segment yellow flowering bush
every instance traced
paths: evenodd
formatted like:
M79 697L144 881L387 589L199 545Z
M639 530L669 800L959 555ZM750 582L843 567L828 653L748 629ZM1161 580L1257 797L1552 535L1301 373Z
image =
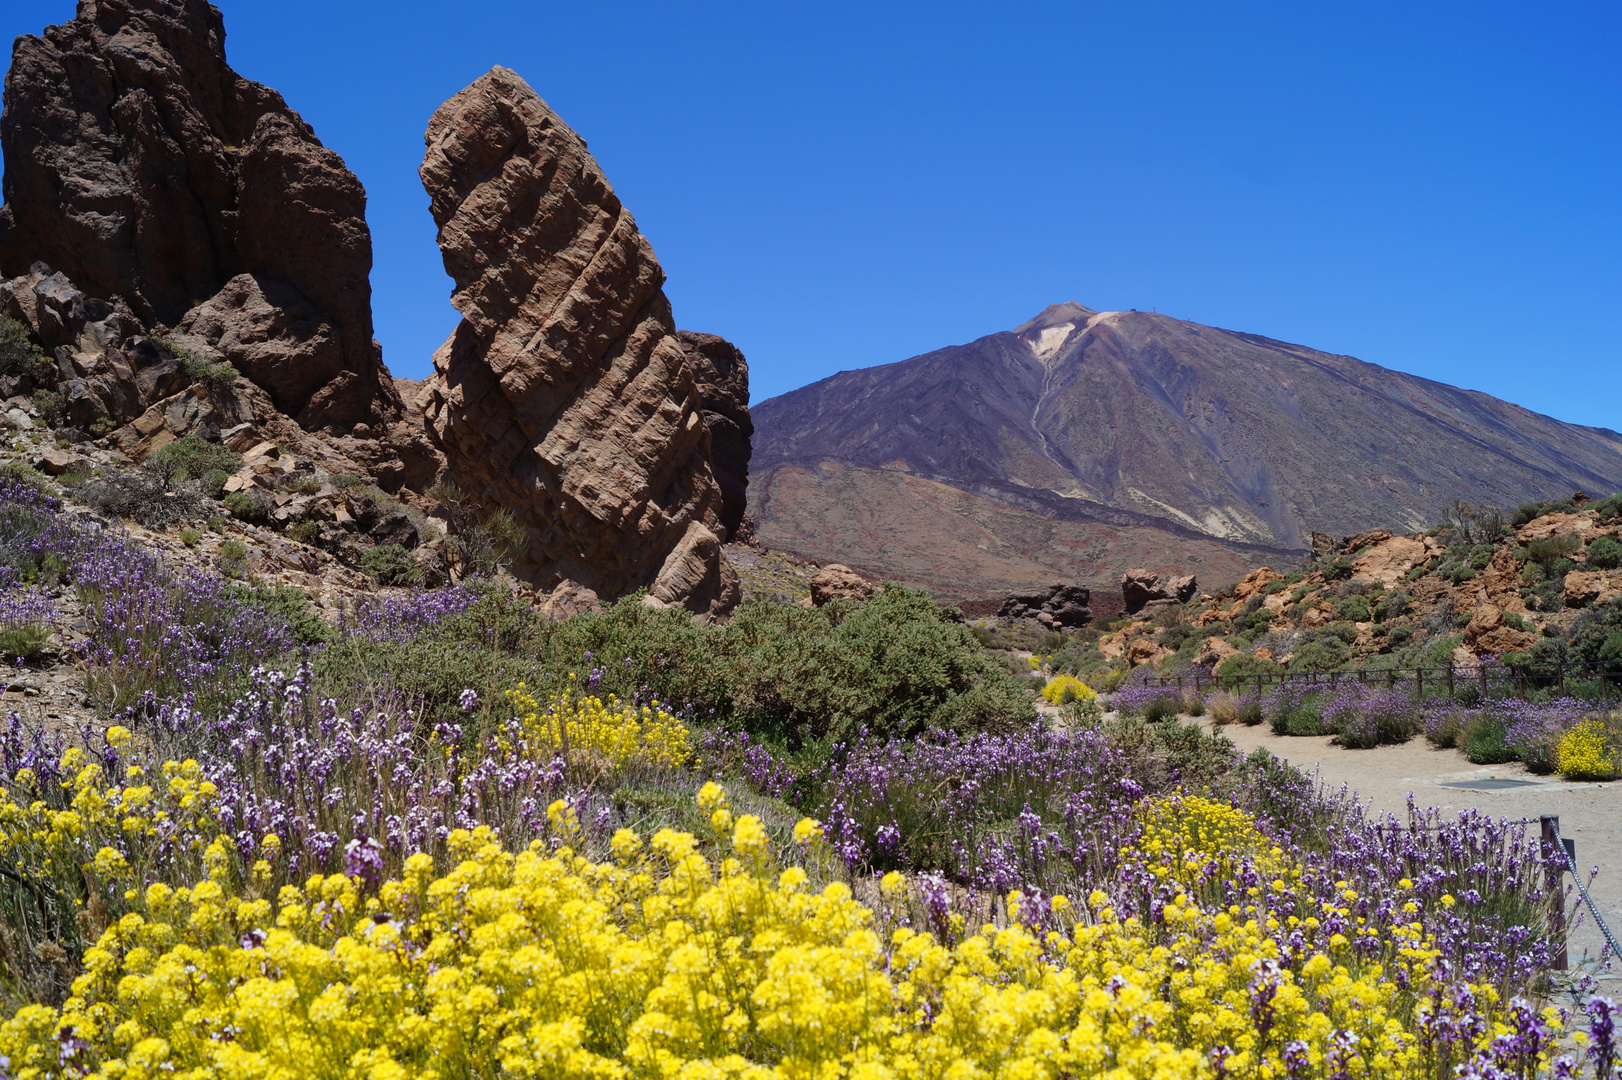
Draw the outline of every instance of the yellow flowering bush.
M617 769L631 762L674 768L687 762L691 755L688 730L681 721L656 704L640 707L620 701L613 693L604 699L589 695L576 696L571 688L551 696L544 708L523 682L506 696L517 713L521 738L536 750L577 754Z
M1603 719L1592 717L1584 720L1561 736L1556 746L1556 768L1563 778L1575 780L1610 780L1622 775L1622 747L1615 745L1612 731Z
M61 1009L29 1004L0 1026L0 1050L17 1080L74 1075L112 1078L332 1077L831 1078L1109 1077L1113 1080L1297 1075L1398 1078L1452 1075L1423 1026L1461 990L1434 982L1434 955L1416 923L1401 931L1390 966L1364 961L1343 938L1320 949L1300 945L1300 924L1282 925L1260 904L1209 911L1178 889L1151 923L1119 915L1100 891L1081 904L1008 897L1012 921L939 939L858 903L842 881L816 888L804 868L775 869L761 822L747 814L732 820L724 791L707 784L698 797L714 828L708 841L665 828L646 839L620 829L607 862L591 862L566 843L580 828L562 803L549 814L565 846L506 852L487 828L452 833L447 874L419 854L371 897L349 876L314 876L268 900L232 888L212 873L190 888L147 887L140 907L105 929ZM1184 798L1152 808L1139 858L1175 882L1196 857L1215 859L1262 849L1244 814ZM1459 1035L1470 1054L1509 1029L1497 1020ZM909 882L893 873L879 885L888 911L903 909ZM795 829L797 843L819 844L815 822ZM1491 989L1463 988L1478 1009Z
M1090 701L1097 697L1096 691L1084 682L1072 675L1060 674L1048 680L1042 692L1043 697L1051 703L1060 704L1070 700Z

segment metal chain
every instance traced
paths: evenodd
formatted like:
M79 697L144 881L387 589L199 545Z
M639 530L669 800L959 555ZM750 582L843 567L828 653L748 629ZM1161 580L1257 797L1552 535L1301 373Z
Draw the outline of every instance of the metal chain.
M1558 820L1551 822L1561 861L1571 874L1582 899L1587 905L1595 921L1610 947L1614 956L1622 959L1622 950L1588 893L1571 859L1567 856L1565 842L1560 832Z

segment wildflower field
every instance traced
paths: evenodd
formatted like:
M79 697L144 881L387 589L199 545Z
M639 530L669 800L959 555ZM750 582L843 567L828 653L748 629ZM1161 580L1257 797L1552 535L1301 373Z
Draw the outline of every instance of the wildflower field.
M1265 754L1242 758L1226 740L1168 718L1099 720L1090 691L1055 692L1078 723L1046 727L961 626L919 596L890 586L867 607L748 605L726 627L706 628L635 603L551 625L488 584L393 595L326 627L271 589L175 573L116 534L76 527L38 486L7 477L0 495L1 586L20 626L49 621L43 589L70 587L90 606L82 671L106 721L71 731L17 711L0 733L0 1075L8 1077L1316 1077L1615 1077L1614 1002L1587 993L1564 1011L1550 998L1550 920L1570 912L1549 871L1561 865L1524 827L1476 815L1379 817Z

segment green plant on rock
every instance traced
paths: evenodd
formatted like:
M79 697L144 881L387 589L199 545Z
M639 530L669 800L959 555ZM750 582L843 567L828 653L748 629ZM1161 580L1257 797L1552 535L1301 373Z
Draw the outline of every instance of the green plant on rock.
M222 444L210 442L197 434L190 434L160 448L149 455L144 464L147 468L171 481L191 478L199 480L214 470L227 475L240 467L241 458Z
M381 586L407 586L421 584L422 570L402 546L392 543L377 544L363 555L361 561L361 570Z
M245 577L250 571L247 549L243 543L234 539L228 539L222 543L217 554L216 562L220 572L229 578L238 579Z
M270 507L262 498L244 491L226 493L223 500L226 510L235 518L242 521L258 524L267 521L269 517Z
M1614 536L1602 535L1589 543L1587 549L1587 559L1589 566L1601 569L1614 569L1622 567L1622 545Z

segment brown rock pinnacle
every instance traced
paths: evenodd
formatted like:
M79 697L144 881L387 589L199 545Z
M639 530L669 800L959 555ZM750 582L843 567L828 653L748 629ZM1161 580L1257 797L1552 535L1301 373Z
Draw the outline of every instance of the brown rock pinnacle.
M418 399L453 480L477 500L512 511L529 536L518 571L545 587L570 579L608 599L647 586L653 599L708 615L728 610L740 596L736 576L720 553L722 496L710 466L710 433L700 413L699 394L674 327L658 260L580 138L514 72L498 66L441 106L429 123L422 175L446 268L456 283L452 301L465 318L433 358L435 369Z

